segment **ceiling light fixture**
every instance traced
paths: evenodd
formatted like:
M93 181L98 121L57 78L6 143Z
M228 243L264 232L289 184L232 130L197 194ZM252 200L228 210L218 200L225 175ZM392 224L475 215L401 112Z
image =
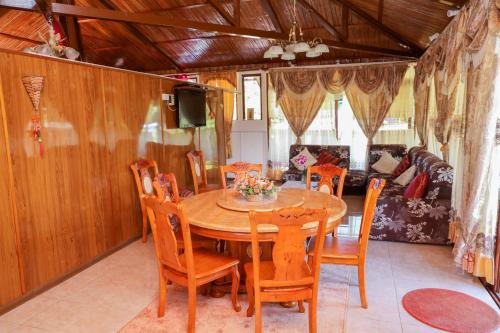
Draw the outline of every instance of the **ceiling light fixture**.
M294 60L297 53L306 53L306 57L311 58L320 56L321 54L329 52L329 48L325 43L324 45L320 38L316 37L308 41L304 41L304 38L301 26L297 23L296 10L296 0L293 0L293 9L292 26L290 29L288 41L281 41L275 40L271 41L272 45L263 55L264 58L269 59L280 57L283 60Z

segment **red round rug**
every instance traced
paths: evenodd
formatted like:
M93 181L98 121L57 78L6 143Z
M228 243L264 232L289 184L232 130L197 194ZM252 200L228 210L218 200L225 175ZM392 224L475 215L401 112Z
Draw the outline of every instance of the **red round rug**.
M416 289L409 292L403 297L402 302L405 310L418 320L432 327L451 332L458 332L463 333L467 332L484 333L494 332L499 326L499 315L497 311L482 301L463 293L451 290L432 288Z

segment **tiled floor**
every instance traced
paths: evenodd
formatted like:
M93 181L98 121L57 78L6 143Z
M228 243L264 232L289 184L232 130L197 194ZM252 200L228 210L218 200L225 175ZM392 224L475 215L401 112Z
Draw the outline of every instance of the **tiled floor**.
M135 242L53 288L0 317L0 332L116 332L157 297L157 270L151 237L147 244ZM478 281L459 271L453 264L450 247L419 245L374 241L370 241L369 245L367 265L367 293L369 309L361 309L358 291L356 269L351 270L348 307L346 314L346 332L381 332L385 333L398 332L439 332L422 324L407 314L401 305L401 298L409 290L425 287L438 287L458 290L479 298L496 308L494 303ZM351 223L358 223L361 203L357 198L346 197ZM344 227L340 232L351 233L354 228ZM197 330L203 333L203 324L198 322ZM240 300L246 309L246 300L243 295Z

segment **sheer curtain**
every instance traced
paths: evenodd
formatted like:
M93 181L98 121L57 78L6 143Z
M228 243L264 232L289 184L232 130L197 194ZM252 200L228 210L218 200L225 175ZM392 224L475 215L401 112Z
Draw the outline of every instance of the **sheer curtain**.
M351 147L351 169L364 169L364 164L367 140L354 117L352 110L345 96L336 96L332 94L327 94L325 100L320 109L316 117L311 124L308 129L301 138L302 144L332 145L347 145ZM276 95L274 89L270 88L268 93L269 133L269 159L273 168L286 169L289 165L289 146L296 143L296 138L291 129L280 107L276 105ZM335 99L339 100L338 115L338 134L335 128Z
M373 144L406 144L408 149L418 144L419 142L414 124L415 120L415 108L413 86L415 71L414 67L409 67L398 92L387 114L381 127L373 139Z

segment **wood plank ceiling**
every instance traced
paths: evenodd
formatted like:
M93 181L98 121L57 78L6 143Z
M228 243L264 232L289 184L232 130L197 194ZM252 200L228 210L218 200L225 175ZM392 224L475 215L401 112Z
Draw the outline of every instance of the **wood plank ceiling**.
M294 62L298 64L344 62L397 59L405 54L409 57L417 57L428 46L429 36L444 29L450 20L446 14L448 10L462 6L465 0L297 0L297 21L302 27L307 40L316 36L328 41L334 46L347 45L348 49L335 47L319 58L311 59L301 56ZM263 52L271 45L267 39L242 37L209 31L204 31L161 25L149 25L92 18L82 14L76 20L79 31L81 49L84 61L142 71L166 71L191 72L209 68L248 67L249 63L261 68L287 64L276 60L263 60ZM287 34L292 22L293 0L109 0L60 0L56 2L77 6L113 10L127 13L154 14L165 20L179 19L233 27L275 32ZM40 43L48 31L43 14L36 11L20 11L7 6L15 0L0 0L0 25L0 48L20 50ZM367 52L369 47L382 49L384 52ZM39 4L47 1L37 0Z

